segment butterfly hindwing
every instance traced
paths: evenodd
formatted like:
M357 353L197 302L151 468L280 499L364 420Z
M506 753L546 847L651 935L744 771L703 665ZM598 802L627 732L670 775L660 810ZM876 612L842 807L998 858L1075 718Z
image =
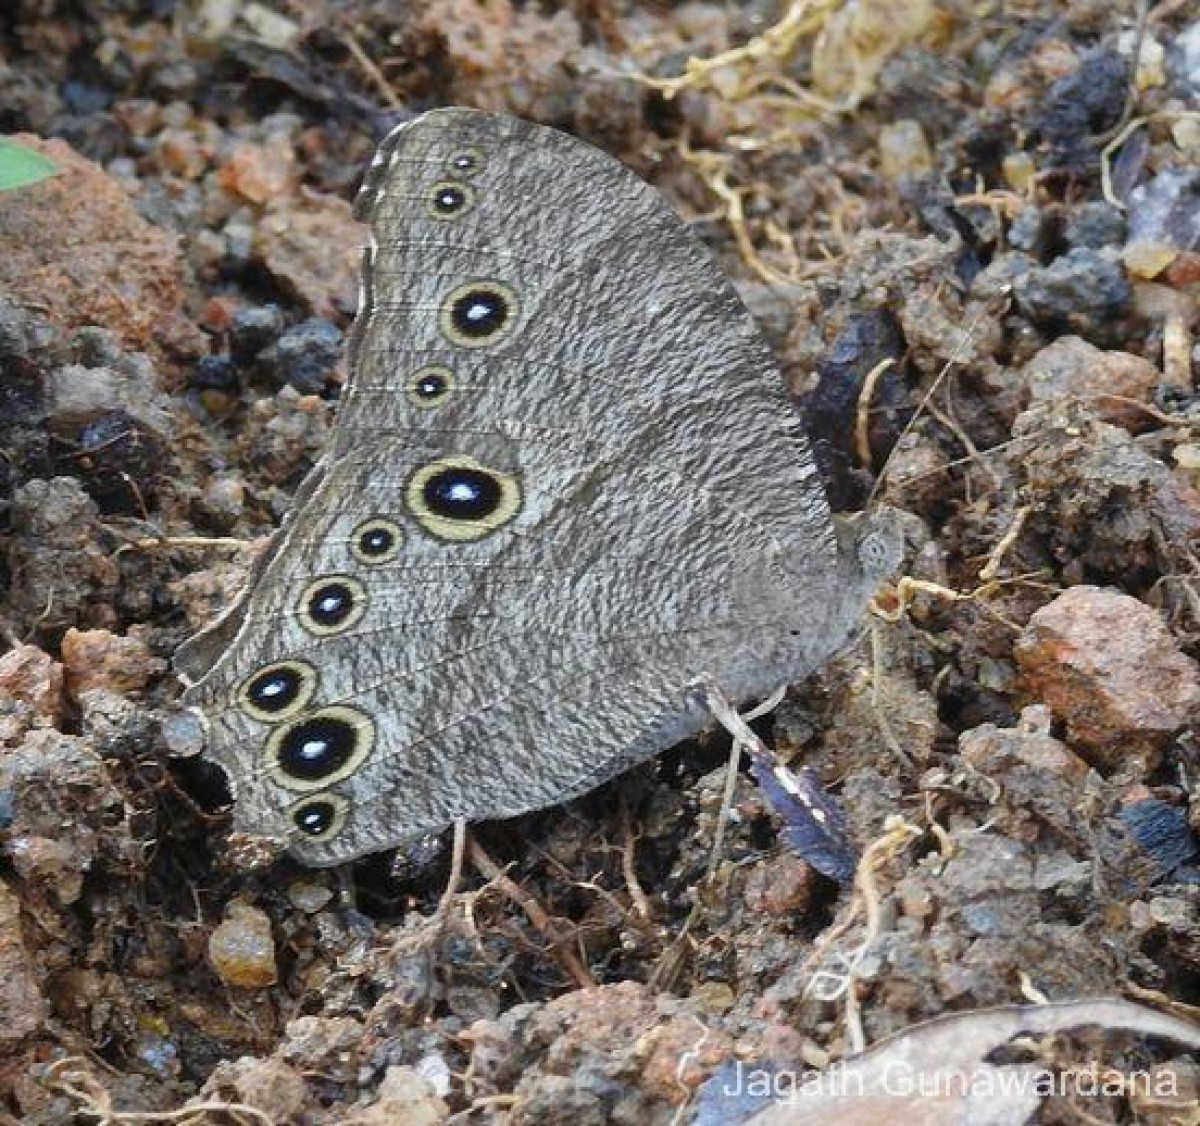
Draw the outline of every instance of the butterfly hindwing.
M236 613L221 625L220 645L192 642L187 700L208 722L210 753L231 776L238 829L284 839L307 862L328 865L436 830L455 820L502 817L556 802L697 729L705 717L690 686L706 676L735 698L764 693L813 669L842 641L865 596L846 567L805 440L765 344L716 263L651 187L596 149L552 130L473 110L436 110L396 130L382 146L359 199L371 232L359 318L351 337L351 373L331 448Z

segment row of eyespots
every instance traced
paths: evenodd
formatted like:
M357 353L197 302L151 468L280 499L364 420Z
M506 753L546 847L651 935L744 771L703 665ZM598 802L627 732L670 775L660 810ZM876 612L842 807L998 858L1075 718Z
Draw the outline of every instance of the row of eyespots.
M244 711L254 719L275 725L266 743L267 762L273 776L283 788L307 793L322 790L355 773L369 755L375 741L375 724L365 712L345 705L328 706L302 715L317 690L317 671L309 662L296 659L277 662L257 670L239 688L238 699ZM312 841L327 840L342 829L350 804L342 796L326 792L305 797L289 811L295 827Z
M518 304L516 294L509 285L493 280L477 280L456 288L443 303L439 324L444 335L458 346L474 348L491 345L508 331L517 318ZM433 217L443 220L461 217L473 208L477 199L476 189L464 180L473 176L482 168L483 160L477 149L460 150L449 158L447 175L432 185L427 195L427 210Z
M516 516L523 500L518 478L486 467L468 457L450 457L428 463L413 473L404 495L411 514L428 533L443 541L464 542L483 538ZM264 722L279 722L302 710L315 692L316 671L307 661L282 661L257 670L239 689L238 700L249 715ZM316 579L304 588L298 602L298 620L307 631L318 636L331 636L351 629L364 617L369 599L364 583L349 574L333 574ZM397 523L381 516L360 523L350 537L350 554L367 566L383 564L395 558L403 547L404 531Z
M429 190L426 203L426 211L433 219L446 220L458 218L470 210L476 201L475 187L463 181L475 175L482 166L482 158L477 150L461 150L449 159L447 177L438 180Z
M291 658L265 666L251 675L239 689L238 698L243 711L256 720L275 725L266 745L267 761L274 777L284 788L303 791L324 790L358 771L370 753L376 736L372 719L360 710L338 704L304 714L316 693L318 676L315 667L306 661ZM463 541L481 538L516 516L522 501L517 478L491 470L467 458L445 458L422 467L414 474L405 493L408 506L419 523L439 539ZM353 576L337 574L313 581L300 594L298 619L307 630L321 637L350 631L366 613L368 598L365 586ZM341 830L349 808L346 799L327 791L298 802L289 813L296 828L314 842L329 839ZM362 562L378 563L394 557L402 548L403 530L393 521L378 516L360 523L350 538L350 552Z
M265 747L273 774L284 788L306 792L288 811L294 827L312 842L326 841L341 831L349 814L349 799L326 789L360 770L375 743L375 727L368 714L342 704L304 713L317 689L317 670L305 661L285 660L256 671L238 693L243 709L254 718L276 725ZM441 459L417 469L405 490L406 506L421 526L438 539L457 542L482 538L517 515L522 499L518 480L461 457ZM468 348L488 347L504 336L516 321L520 307L515 292L505 283L485 279L460 285L443 302L438 324L451 343ZM365 586L350 575L334 574L313 581L301 593L298 610L301 625L320 637L352 630L366 612L368 598ZM350 552L357 561L369 567L395 559L403 545L403 528L385 517L376 517L357 526L350 539ZM453 372L443 365L427 365L411 375L405 385L410 402L425 408L439 406L456 387ZM459 179L445 178L432 185L426 210L437 219L449 219L467 213L477 200L475 188ZM482 166L476 151L465 150L450 158L452 174L468 178Z

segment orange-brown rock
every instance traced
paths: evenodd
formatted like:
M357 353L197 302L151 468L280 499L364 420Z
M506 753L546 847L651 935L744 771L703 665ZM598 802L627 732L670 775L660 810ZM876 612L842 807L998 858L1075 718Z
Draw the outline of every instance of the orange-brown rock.
M1033 615L1014 650L1029 694L1045 703L1067 726L1072 744L1096 766L1113 768L1127 755L1140 754L1151 764L1170 735L1200 714L1200 673L1195 662L1183 653L1156 610L1118 590L1082 585L1071 588Z
M81 630L69 628L62 641L62 654L68 690L75 697L90 689L105 688L118 693L125 693L143 688L152 676L164 669L166 662L151 655L145 644L136 636L119 636L105 630Z
M0 257L0 286L21 302L35 306L63 326L100 325L114 331L133 349L152 352L163 346L175 352L198 353L203 345L198 330L183 316L183 268L174 237L139 216L121 185L61 140L18 134L15 141L43 153L63 170L61 174L6 195L0 213L0 242L6 249Z

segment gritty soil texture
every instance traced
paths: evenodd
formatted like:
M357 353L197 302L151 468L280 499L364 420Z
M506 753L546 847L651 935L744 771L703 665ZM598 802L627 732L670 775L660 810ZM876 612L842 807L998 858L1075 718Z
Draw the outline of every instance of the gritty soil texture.
M713 1112L701 1086L733 1060L809 1071L935 1015L1016 1002L1124 996L1184 1015L1200 1004L1197 532L1200 515L1196 328L1200 327L1200 28L1185 3L1152 6L1140 28L1134 3L892 4L455 0L249 5L11 0L0 8L0 130L55 160L62 175L0 195L0 761L0 1119L33 1123L96 1122L194 1107L174 1122L650 1123L743 1121L747 1108ZM842 805L864 860L857 885L838 889L789 850L766 800L743 774L716 874L705 881L729 742L717 736L680 748L573 804L478 830L458 894L439 920L447 855L403 866L381 856L335 871L259 862L230 839L223 776L199 757L181 757L172 651L228 603L331 433L357 291L359 229L349 203L375 145L391 126L433 106L457 103L513 113L565 129L607 150L660 188L723 262L777 353L837 509L886 503L906 513L904 579L886 587L862 639L758 725L783 760L814 766ZM1044 1060L1088 1054L1117 1069L1173 1068L1184 1101L1135 1105L1134 1096L1046 1100L1038 1121L1186 1122L1198 1072L1167 1040L1092 1036L1040 1044Z

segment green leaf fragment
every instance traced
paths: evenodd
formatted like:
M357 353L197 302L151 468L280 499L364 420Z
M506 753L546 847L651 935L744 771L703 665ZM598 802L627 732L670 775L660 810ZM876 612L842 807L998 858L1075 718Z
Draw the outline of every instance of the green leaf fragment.
M0 192L12 190L36 183L61 173L62 169L48 158L36 151L7 140L0 139Z

